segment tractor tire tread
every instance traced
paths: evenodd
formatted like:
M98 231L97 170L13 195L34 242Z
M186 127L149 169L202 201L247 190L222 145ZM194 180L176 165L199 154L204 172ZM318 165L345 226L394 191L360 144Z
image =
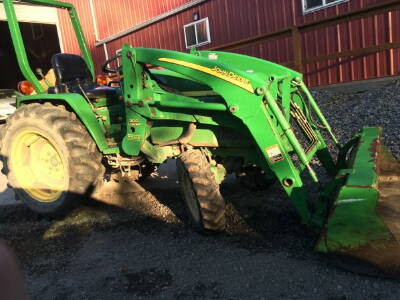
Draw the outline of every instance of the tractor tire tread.
M219 184L216 182L215 177L205 156L200 150L190 150L181 154L179 158L183 165L189 178L198 201L202 223L200 227L194 224L199 231L206 233L210 231L222 231L225 227L226 220L225 213L225 201L222 196L219 189Z
M22 118L26 123L25 119L39 120L41 124L46 126L56 135L61 137L69 155L68 162L70 171L69 174L69 188L67 196L68 200L64 201L56 207L49 210L45 209L37 212L47 216L56 217L64 215L73 207L78 196L87 194L91 189L103 176L105 169L101 162L102 156L98 149L94 141L86 129L77 118L75 114L68 111L61 105L57 105L47 102L43 104L35 103L25 105L20 107L6 120L6 124L0 130L0 136L4 138L9 128L13 126L18 126ZM7 162L3 162L2 173L8 177L9 183L12 187L17 187L18 185L12 170L8 170ZM5 142L0 138L0 146L1 156L4 157L3 148ZM17 189L16 194L23 193ZM25 198L19 194L21 199Z

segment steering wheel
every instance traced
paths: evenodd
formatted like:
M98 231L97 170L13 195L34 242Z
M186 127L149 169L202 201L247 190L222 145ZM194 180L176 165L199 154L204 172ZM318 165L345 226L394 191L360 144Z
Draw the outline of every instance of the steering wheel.
M105 73L120 73L122 66L119 67L115 69L109 67L108 65L115 60L121 57L123 55L120 53L117 54L111 57L104 62L102 66L102 71Z

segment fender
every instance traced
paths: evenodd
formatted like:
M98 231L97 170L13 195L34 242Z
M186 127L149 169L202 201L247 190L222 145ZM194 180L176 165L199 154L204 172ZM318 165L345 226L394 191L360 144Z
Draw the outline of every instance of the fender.
M80 119L94 140L98 147L101 152L104 152L108 147L105 137L104 131L98 121L90 106L87 102L81 95L74 93L70 93L66 94L41 94L18 97L16 103L17 108L23 105L34 102L41 102L45 101L54 102L54 101L61 102L65 102Z

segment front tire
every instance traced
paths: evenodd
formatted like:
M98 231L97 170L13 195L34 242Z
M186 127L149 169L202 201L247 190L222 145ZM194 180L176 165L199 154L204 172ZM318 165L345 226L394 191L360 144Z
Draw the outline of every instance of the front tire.
M225 202L220 193L219 186L212 171L205 155L199 150L190 150L181 154L177 161L177 170L180 187L184 202L191 222L196 230L200 232L205 233L212 231L222 231L225 227L226 220L225 213Z
M77 199L87 194L96 183L102 179L104 172L104 168L101 162L102 157L90 135L74 113L69 112L62 106L55 106L49 103L41 104L35 103L22 106L17 109L15 113L8 118L6 124L1 130L1 154L3 161L3 173L7 176L9 184L14 190L17 196L32 210L43 215L57 216L62 215L69 211Z

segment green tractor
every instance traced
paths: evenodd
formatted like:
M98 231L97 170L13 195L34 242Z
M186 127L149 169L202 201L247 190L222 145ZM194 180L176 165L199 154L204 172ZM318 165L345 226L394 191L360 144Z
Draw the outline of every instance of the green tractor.
M317 251L352 257L366 262L391 276L400 276L400 169L393 157L380 142L381 129L368 126L343 146L339 144L323 114L303 81L302 74L271 62L239 54L213 51L193 51L189 54L158 49L135 47L125 44L120 54L109 59L102 65L105 73L118 73L121 78L115 86L99 86L95 83L93 62L74 7L70 4L52 0L26 0L21 2L45 5L68 10L83 55L57 54L51 59L57 82L47 89L43 88L29 66L12 0L3 0L11 34L21 70L27 80L33 84L37 94L18 97L16 103L17 111L8 118L1 132L1 153L4 165L3 170L16 193L32 210L44 214L56 215L66 213L75 201L91 192L95 186L102 182L105 170L120 172L122 176L134 180L145 177L153 168L171 158L175 158L182 195L192 224L199 231L223 231L225 224L225 203L218 187L228 173L236 173L248 178L256 187L263 187L275 181L279 182L304 223L322 232L316 246ZM331 180L324 184L312 167L311 160L319 160ZM304 183L306 175L319 190L319 197L312 200ZM325 138L337 147L338 154L336 160L329 152ZM109 64L118 59L122 66L112 70Z

